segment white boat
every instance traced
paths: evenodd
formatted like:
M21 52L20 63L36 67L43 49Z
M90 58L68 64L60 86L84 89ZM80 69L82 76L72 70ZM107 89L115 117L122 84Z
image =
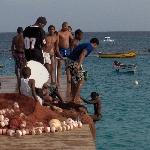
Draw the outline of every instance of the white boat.
M103 41L106 42L114 42L114 40L107 36L108 37L105 37Z

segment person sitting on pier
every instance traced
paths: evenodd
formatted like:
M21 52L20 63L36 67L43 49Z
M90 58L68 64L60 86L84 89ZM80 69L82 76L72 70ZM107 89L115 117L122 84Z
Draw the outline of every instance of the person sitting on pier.
M101 101L98 93L96 92L91 92L91 100L88 101L83 98L82 99L85 103L89 104L93 104L94 106L94 113L95 114L91 115L91 117L93 120L95 122L100 120L102 116L101 113Z
M22 75L23 77L21 79L20 89L20 93L26 96L33 97L35 101L39 101L39 102L42 106L42 99L38 96L37 96L35 88L35 80L33 79L29 79L29 78L31 74L31 69L28 67L24 67L22 70Z
M58 108L58 112L60 110L64 111L62 110L66 109L73 110L73 109L77 111L82 113L87 114L87 108L83 105L79 104L75 104L71 102L64 102L64 101L61 96L55 83L51 84L53 83L48 84L50 83L45 83L43 86L42 90L43 94L43 97L42 97L44 101L43 104L45 106L50 106L52 109L57 111Z
M42 97L44 101L43 104L45 106L49 106L51 109L60 113L63 112L63 109L59 107L62 103L63 105L63 100L61 96L58 91L58 88L55 83L45 83L42 88L42 91L43 97Z
M58 88L55 83L45 83L43 86L42 90L43 94L43 97L45 105L49 103L52 103L50 104L55 103L63 103L63 100L58 90Z

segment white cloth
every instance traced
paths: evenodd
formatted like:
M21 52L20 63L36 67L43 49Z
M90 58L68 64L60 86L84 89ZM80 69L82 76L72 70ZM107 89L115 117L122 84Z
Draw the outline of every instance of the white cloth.
M32 96L32 92L30 87L28 83L29 82L29 78L26 79L22 78L21 79L21 83L20 90L21 94L28 96Z
M46 63L51 64L51 61L50 54L46 52L43 52L44 64Z
M21 83L20 90L21 94L26 95L24 96L34 97L32 95L32 91L28 83L29 82L29 78L26 79L22 78L21 79ZM42 105L42 99L38 96L36 95L37 98L41 105Z

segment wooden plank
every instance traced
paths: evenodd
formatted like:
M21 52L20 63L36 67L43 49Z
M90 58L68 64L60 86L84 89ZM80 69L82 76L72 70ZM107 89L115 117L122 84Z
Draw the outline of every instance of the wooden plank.
M16 76L8 76L6 77L0 77L0 93L16 93L17 91L17 81ZM67 89L66 82L67 84L66 77L64 76L62 76L61 85L59 88L59 91L64 99L66 99L67 92L66 89Z
M73 130L69 131L53 133L38 135L33 136L31 135L27 135L19 138L13 137L4 136L0 136L0 149L5 150L30 150L28 149L37 150L72 150L95 150L95 144L94 142L88 125L85 125L81 128L77 128Z
M16 93L17 91L17 80L15 76L8 76L6 77L0 77L0 93ZM66 81L67 83L66 78L65 76L62 76L61 87L60 85L59 90L63 98L66 98L66 91L67 93L66 88Z
M0 93L16 93L17 91L17 80L15 76L8 76L6 77L0 77Z

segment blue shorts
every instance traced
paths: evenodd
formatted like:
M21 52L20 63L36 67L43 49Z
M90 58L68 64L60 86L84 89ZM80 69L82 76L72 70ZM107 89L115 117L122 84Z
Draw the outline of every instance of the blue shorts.
M70 55L70 49L68 48L69 49L61 48L59 50L62 57L66 57Z

